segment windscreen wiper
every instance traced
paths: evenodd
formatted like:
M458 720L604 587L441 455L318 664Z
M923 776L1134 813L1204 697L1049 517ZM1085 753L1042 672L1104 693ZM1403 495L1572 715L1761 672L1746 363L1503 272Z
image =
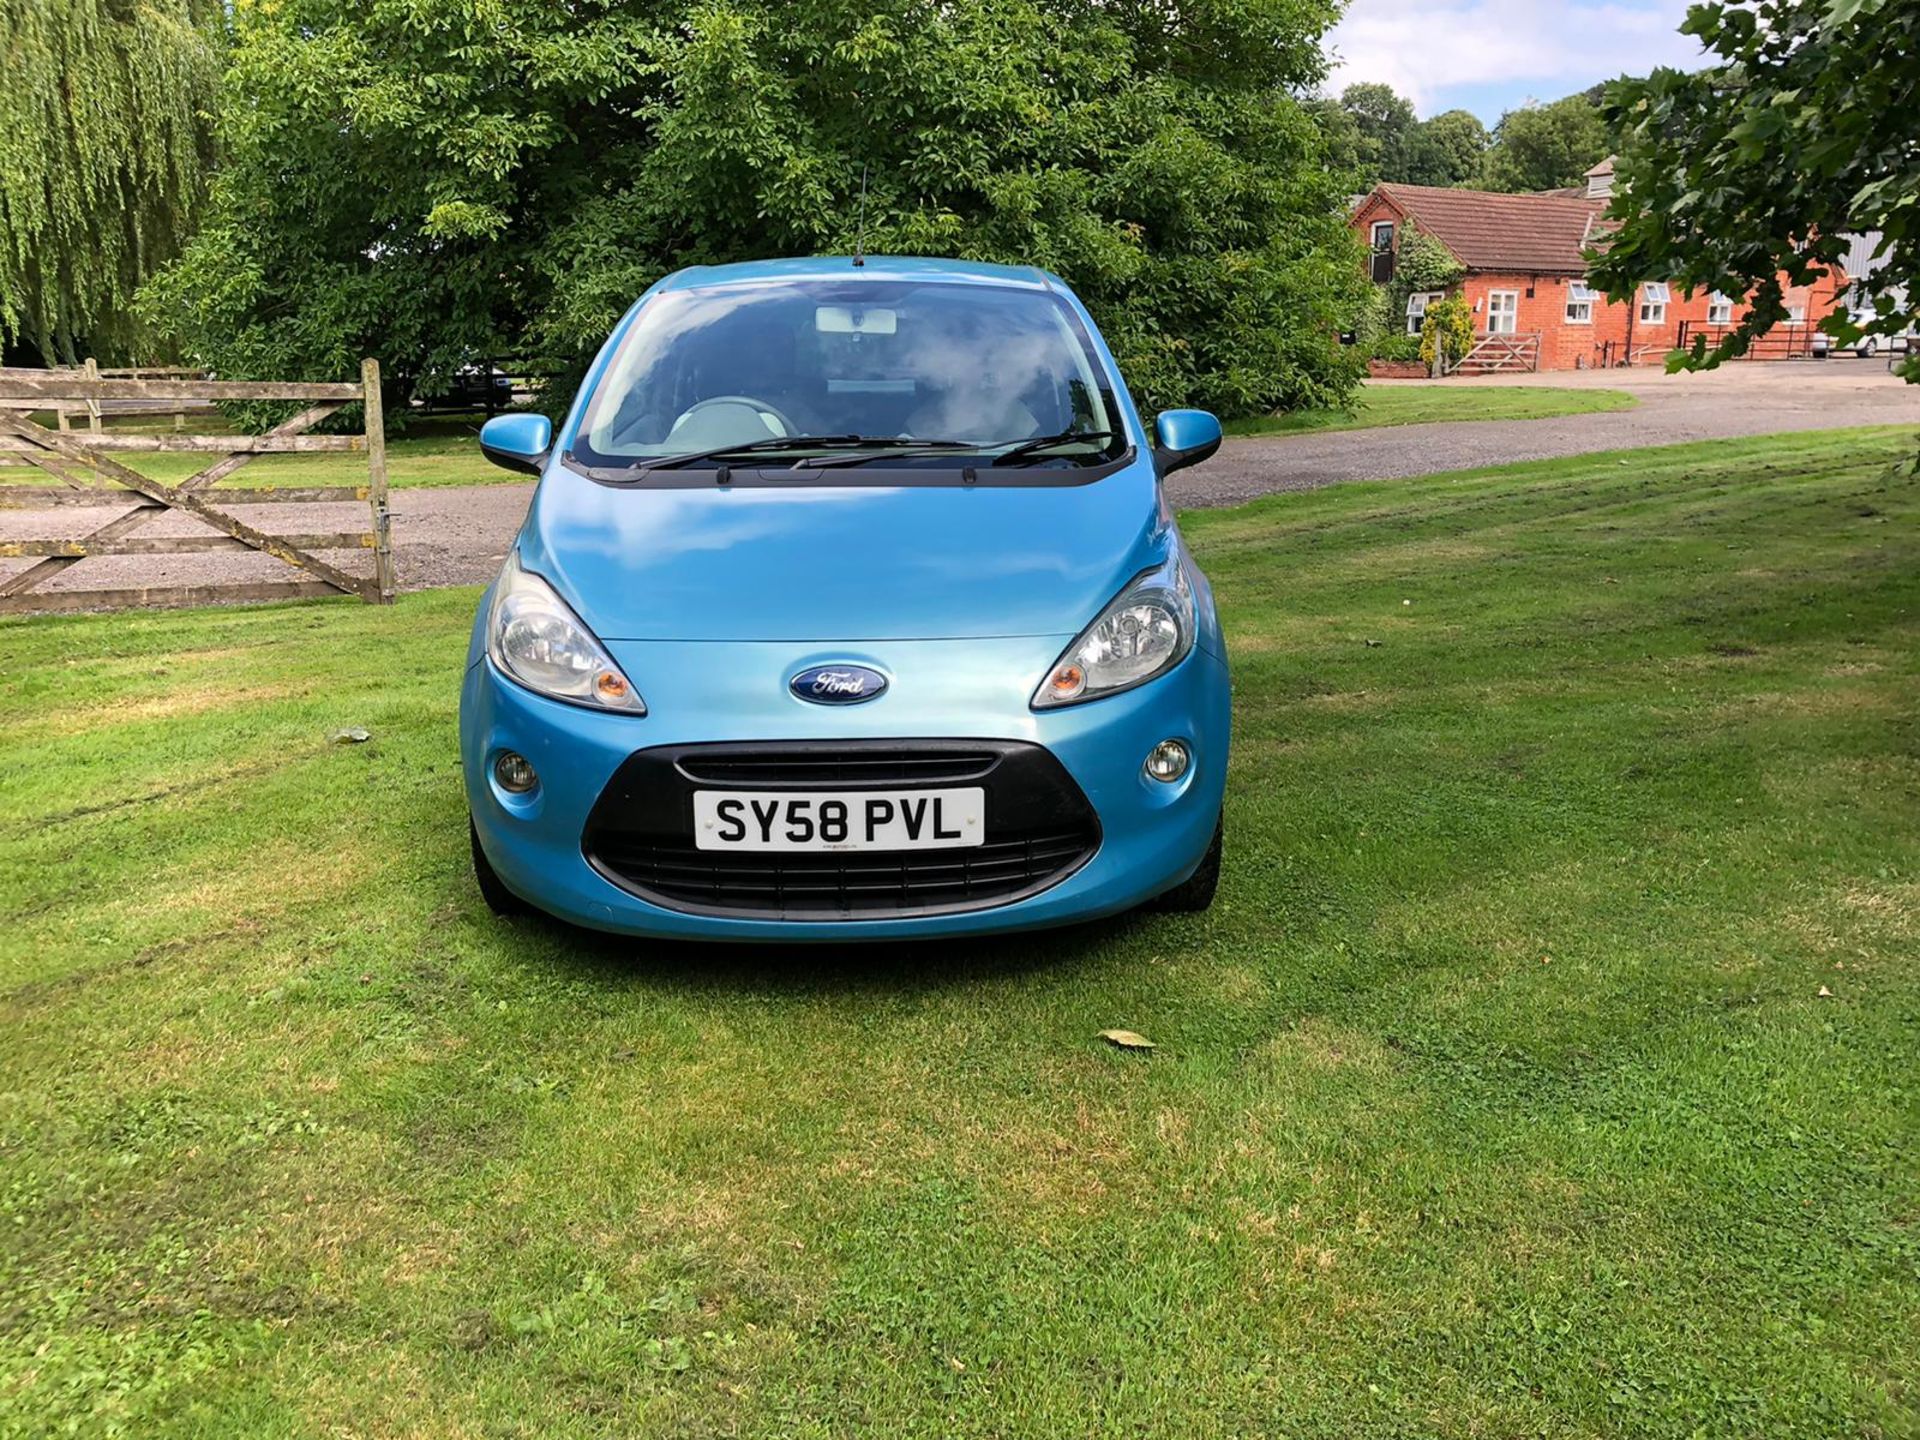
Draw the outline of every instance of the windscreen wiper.
M895 457L930 451L947 451L960 450L977 452L987 448L979 442L945 439L917 439L902 437L893 439L875 439L859 448L859 453L809 457L796 461L793 468L800 469L847 467L867 464Z
M868 444L889 443L851 434L828 436L793 436L771 437L764 440L731 444L701 451L639 459L629 468L640 471L679 468L706 460L719 460L762 452L819 447L841 447Z
M1025 441L995 456L991 464L998 466L1017 463L1038 455L1053 447L1076 441L1107 441L1112 439L1116 433L1109 430L1093 431L1070 430L1053 435Z

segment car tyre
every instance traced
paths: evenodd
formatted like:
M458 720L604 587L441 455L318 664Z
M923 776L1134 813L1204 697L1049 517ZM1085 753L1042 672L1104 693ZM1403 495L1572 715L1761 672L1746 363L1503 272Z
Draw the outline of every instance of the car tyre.
M1212 842L1195 871L1183 882L1156 898L1152 906L1157 911L1171 913L1201 913L1211 908L1217 890L1222 866L1224 845L1224 814L1217 821Z
M470 841L472 864L476 883L484 901L493 913L500 916L520 916L530 913L530 907L504 885L488 860L478 838L477 829L470 817Z
M1856 350L1857 357L1870 359L1876 357L1878 350L1878 339L1868 339L1860 344Z

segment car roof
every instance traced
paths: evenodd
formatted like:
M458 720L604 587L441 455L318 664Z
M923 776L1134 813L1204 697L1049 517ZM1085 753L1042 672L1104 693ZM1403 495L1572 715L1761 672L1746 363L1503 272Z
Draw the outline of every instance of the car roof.
M660 290L678 290L788 280L829 279L840 281L898 281L904 279L962 284L995 284L1037 289L1052 289L1051 277L1037 268L935 258L866 256L858 265L851 256L822 256L691 267L669 274L660 284Z

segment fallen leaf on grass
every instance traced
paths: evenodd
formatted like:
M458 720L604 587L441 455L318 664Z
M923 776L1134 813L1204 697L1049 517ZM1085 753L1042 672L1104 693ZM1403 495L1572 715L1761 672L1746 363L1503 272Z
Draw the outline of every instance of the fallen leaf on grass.
M1818 998L1833 998L1833 993L1827 986L1823 985L1818 990Z
M329 733L328 738L329 742L335 744L356 744L363 743L371 739L370 730L356 726L337 729Z
M1134 1050L1152 1050L1156 1047L1154 1043L1138 1033L1122 1029L1109 1029L1099 1032L1099 1038L1105 1039L1118 1048Z

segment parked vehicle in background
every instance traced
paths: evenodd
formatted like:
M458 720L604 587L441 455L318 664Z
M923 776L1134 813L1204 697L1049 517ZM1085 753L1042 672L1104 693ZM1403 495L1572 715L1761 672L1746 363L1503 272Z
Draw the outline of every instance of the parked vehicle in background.
M529 904L579 924L636 935L747 940L878 939L1018 930L1110 915L1149 901L1191 911L1210 905L1220 869L1230 710L1225 650L1209 586L1183 544L1160 482L1221 444L1214 416L1176 409L1145 426L1086 310L1055 276L1024 268L871 258L767 262L680 271L651 289L614 331L559 431L533 413L493 418L480 435L490 459L541 477L522 534L476 615L461 703L461 743L478 886L497 911Z
M1863 336L1852 345L1842 345L1824 331L1816 332L1814 338L1814 352L1820 359L1836 353L1850 354L1860 358L1874 358L1882 354L1904 354L1909 352L1916 340L1920 338L1920 331L1910 328L1904 333L1892 336L1875 334ZM1873 311L1865 309L1849 311L1849 318L1854 325L1863 327L1876 319Z
M492 366L468 365L457 372L450 388L442 403L450 407L478 409L491 413L511 407L514 397L512 379L502 371Z

